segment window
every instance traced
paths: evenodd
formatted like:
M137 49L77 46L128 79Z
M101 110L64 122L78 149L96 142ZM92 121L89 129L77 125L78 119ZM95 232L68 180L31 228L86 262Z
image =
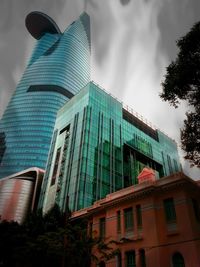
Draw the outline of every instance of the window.
M3 158L4 153L6 149L6 141L5 140L6 136L4 132L1 132L0 135L0 164Z
M199 223L200 221L200 209L198 201L196 199L192 199L192 203L195 216L196 219Z
M89 224L89 237L92 237L93 227L93 223L91 221Z
M174 158L173 162L174 160L174 166L175 172L178 172L178 165L176 160Z
M121 252L118 252L116 256L116 267L122 267L122 259Z
M171 159L169 155L167 155L168 166L169 168L169 173L172 174L173 173L172 166Z
M105 267L106 266L104 261L101 261L98 265L98 267Z
M104 218L100 218L99 223L99 235L101 239L104 239L105 237L105 216Z
M141 205L136 205L136 209L137 223L138 228L142 228L142 216Z
M117 211L117 232L120 233L121 231L121 212L119 211Z
M132 208L125 209L124 212L124 219L125 231L132 230L133 230L133 208L131 207Z
M123 119L125 120L137 128L143 131L143 132L151 137L157 141L158 141L158 135L157 131L153 129L136 117L130 113L125 109L123 107Z
M51 185L54 185L55 183L56 178L57 174L57 173L59 162L61 150L61 148L58 148L57 150L56 157L54 165L52 177L51 181Z
M124 188L128 187L132 185L131 177L126 175L124 177Z
M198 201L196 199L192 198L192 204L195 216L196 219L199 223L200 221L200 210Z
M136 267L136 266L135 251L130 251L126 252L126 267Z
M164 202L164 206L165 216L167 223L173 222L176 221L176 213L175 209L174 202L173 198L169 198L167 199L166 199L162 202Z
M172 256L172 261L173 267L185 267L184 259L182 255L178 252L176 253Z
M144 249L140 249L139 252L139 256L140 266L142 267L146 267L146 263L145 250Z

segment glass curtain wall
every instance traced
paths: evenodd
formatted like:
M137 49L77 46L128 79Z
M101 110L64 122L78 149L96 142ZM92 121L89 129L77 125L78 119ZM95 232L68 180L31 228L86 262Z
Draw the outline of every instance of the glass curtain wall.
M46 203L53 202L58 199L58 204L64 209L67 201L71 210L78 210L91 205L97 200L103 198L108 194L116 191L120 189L137 183L137 176L144 167L149 167L155 170L157 178L170 174L169 170L164 166L167 164L167 157L172 149L163 146L164 136L162 136L162 143L160 143L158 131L153 129L141 122L128 120L123 115L124 110L121 103L91 82L74 97L59 111L55 129L58 133L54 151L62 146L62 152L65 156L65 163L60 162L60 172L62 172L62 184L60 181L60 174L58 174L57 181L58 184L53 189L50 184L43 190L46 191ZM66 140L63 130L61 130L70 125L69 136L67 143L68 149L64 153L64 148ZM53 167L56 162L56 153L54 153L53 159L46 179L50 179L53 174ZM173 144L174 148L172 155L174 160L178 162L178 156L176 148ZM168 137L166 137L168 143L170 143Z

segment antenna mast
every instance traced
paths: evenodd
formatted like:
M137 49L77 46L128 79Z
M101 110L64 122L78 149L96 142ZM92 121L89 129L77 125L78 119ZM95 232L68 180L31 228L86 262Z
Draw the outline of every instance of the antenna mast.
M84 0L84 10L86 13L87 4L87 0Z

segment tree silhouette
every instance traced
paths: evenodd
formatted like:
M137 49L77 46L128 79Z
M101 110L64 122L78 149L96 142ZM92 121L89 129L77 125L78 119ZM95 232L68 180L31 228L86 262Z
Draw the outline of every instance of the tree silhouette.
M172 61L171 64L167 67L167 71L164 82L162 84L163 91L161 95L160 95L163 100L167 101L175 107L177 107L181 99L187 101L189 106L189 110L186 114L186 118L184 121L184 125L182 130L181 128L181 141L183 150L186 152L185 158L191 162L191 166L195 166L200 167L200 22L197 22L192 28L184 37L177 41L177 45L179 49L178 55L175 61Z
M0 266L5 267L42 267L46 266L51 267L56 267L60 266L65 267L86 267L90 266L92 259L97 263L108 260L116 254L118 250L114 250L112 247L112 242L104 242L97 237L93 238L88 235L87 226L87 220L70 220L70 212L64 213L61 212L58 206L54 206L48 213L43 216L41 210L30 214L22 225L20 225L16 222L8 222L4 221L0 223ZM92 253L95 251L98 255Z

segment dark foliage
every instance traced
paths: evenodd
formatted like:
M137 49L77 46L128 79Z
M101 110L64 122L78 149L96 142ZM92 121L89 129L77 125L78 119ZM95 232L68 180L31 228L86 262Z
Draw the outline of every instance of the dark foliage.
M98 264L101 260L105 261L113 257L117 251L112 249L112 242L105 243L97 238L92 238L87 235L87 222L83 220L70 220L70 213L61 213L57 205L44 216L43 216L41 211L30 214L22 226L15 222L10 222L4 221L0 223L0 266L5 267L56 267L60 266L65 267L90 267L91 260L95 260ZM92 251L97 251L99 256L93 255Z
M186 154L185 158L191 162L191 166L195 166L200 167L200 99L200 22L197 22L192 28L189 33L188 33L177 42L177 45L179 49L179 53L175 61L173 61L167 68L167 72L165 77L165 81L162 83L163 91L161 95L161 98L166 101L169 101L173 106L177 107L180 100L186 100L189 105L190 111L186 113L186 118L184 121L184 126L181 130L181 137L182 147Z

